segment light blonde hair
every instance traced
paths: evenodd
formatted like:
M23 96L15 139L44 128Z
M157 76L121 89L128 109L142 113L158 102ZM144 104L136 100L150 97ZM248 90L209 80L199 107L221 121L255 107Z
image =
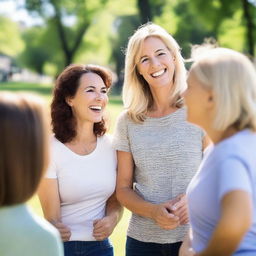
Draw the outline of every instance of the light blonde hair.
M0 92L0 135L1 139L0 148L0 206L6 206L23 203L29 199L35 192L45 169L48 163L48 131L49 127L45 115L43 103L38 97L28 94L16 94L9 92Z
M139 52L141 51L142 45L146 38L151 37L156 37L162 40L163 42L172 54L175 59L174 84L172 95L170 95L170 104L177 107L182 107L181 95L186 89L186 71L183 59L180 53L180 48L174 38L163 28L153 23L147 23L138 28L138 30L133 34L129 40L125 60L125 68L123 92L123 98L124 106L128 111L130 118L135 122L140 123L145 120L148 109L152 107L153 103L153 97L147 82L145 80L139 73L137 69L137 65L139 57Z
M253 65L246 56L233 50L224 48L213 48L208 45L203 45L192 49L192 59L195 61L191 67L191 71L197 78L205 88L213 91L215 103L215 118L212 126L217 130L223 131L230 127L233 127L239 130L249 128L256 131L256 71Z

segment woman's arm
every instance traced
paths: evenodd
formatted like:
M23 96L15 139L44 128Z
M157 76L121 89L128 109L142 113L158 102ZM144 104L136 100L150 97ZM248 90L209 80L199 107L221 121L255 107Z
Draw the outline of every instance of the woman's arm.
M196 254L196 256L231 256L236 250L244 236L250 227L252 223L252 202L248 193L244 191L240 190L235 190L225 194L221 202L221 216L219 221L213 233L208 245L206 249L200 253Z
M191 230L190 228L184 239L179 251L179 256L194 256L195 254L194 249L193 251L190 238Z
M179 218L171 213L171 206L170 202L159 204L153 204L146 201L142 198L136 194L132 187L133 185L133 181L134 163L133 158L131 153L122 151L117 151L118 163L117 188L116 190L117 194L117 198L121 204L127 208L131 211L141 216L149 218L154 219L159 226L164 229L172 229L176 228L179 224Z
M117 200L116 197L116 193L113 193L109 199L107 200L106 207L106 216L101 219L95 220L93 224L94 227L93 232L93 236L94 236L96 240L103 240L110 236L112 233L114 229L120 220L122 216L123 210L123 208Z
M41 181L41 183L38 190L38 194L42 208L44 215L45 218L52 224L57 228L60 233L61 237L63 241L67 241L70 239L71 233L68 227L64 225L61 221L60 212L60 203L57 179L53 179L45 178Z

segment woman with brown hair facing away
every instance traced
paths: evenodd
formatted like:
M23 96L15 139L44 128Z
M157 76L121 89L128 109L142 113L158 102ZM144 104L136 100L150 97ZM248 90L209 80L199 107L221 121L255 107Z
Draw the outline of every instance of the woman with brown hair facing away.
M45 217L49 221L58 229L64 242L65 256L79 255L92 256L113 256L113 248L108 239L120 219L121 213L121 208L115 197L116 171L116 153L112 146L109 136L105 135L106 129L104 115L104 111L108 101L107 94L112 82L111 75L105 68L93 65L70 65L60 74L56 82L51 109L52 123L54 135L52 139L51 164L39 190L39 195Z
M3 256L63 256L63 250L59 234L56 229L44 220L30 212L24 203L34 195L43 174L48 164L48 145L49 133L45 118L44 107L40 99L33 95L21 94L16 94L8 92L0 92L0 135L1 139L0 148L0 255Z

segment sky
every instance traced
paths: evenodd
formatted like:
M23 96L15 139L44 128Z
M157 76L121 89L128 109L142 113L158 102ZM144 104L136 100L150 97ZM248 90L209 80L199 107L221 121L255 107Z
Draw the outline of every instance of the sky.
M4 15L12 19L13 21L22 23L29 27L32 26L37 25L41 25L44 23L42 19L34 17L31 17L25 8L20 8L25 5L24 4L25 0L0 0L0 15ZM63 21L65 25L70 26L72 26L75 22L76 21L74 16L67 16ZM51 13L50 11L49 9L49 13Z
M42 24L42 21L38 18L31 18L28 13L24 8L18 8L19 6L23 6L24 4L24 0L0 0L0 15L4 15L10 18L14 21L16 22L20 22L25 23L26 26L30 26L38 24Z

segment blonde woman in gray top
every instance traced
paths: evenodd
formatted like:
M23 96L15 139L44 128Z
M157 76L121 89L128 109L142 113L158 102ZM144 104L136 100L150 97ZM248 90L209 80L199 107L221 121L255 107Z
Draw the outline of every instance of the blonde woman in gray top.
M186 88L186 72L178 45L174 39L162 28L154 24L149 23L140 27L129 40L125 63L125 77L123 91L123 99L126 110L119 117L114 137L114 144L118 152L118 163L117 196L119 201L133 213L129 226L126 247L126 256L177 255L182 240L186 232L188 219L186 200L184 194L187 186L194 174L201 160L203 149L207 143L202 130L186 121L185 111L182 105L181 95Z

